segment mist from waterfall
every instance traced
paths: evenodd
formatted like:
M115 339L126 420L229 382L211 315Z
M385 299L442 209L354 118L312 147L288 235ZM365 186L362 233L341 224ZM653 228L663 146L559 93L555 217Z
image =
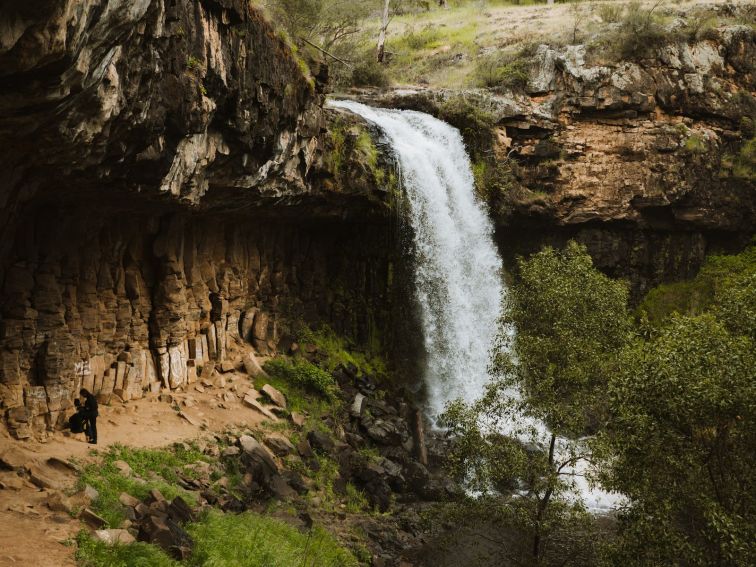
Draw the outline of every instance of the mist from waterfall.
M470 404L480 398L490 378L487 369L497 332L505 290L503 283L502 262L493 239L493 226L483 203L477 198L471 166L460 132L445 122L420 112L373 108L353 101L330 101L330 106L349 110L379 127L390 144L397 161L406 199L414 246L414 294L419 307L426 358L424 377L427 394L427 412L433 417L443 412L447 403L459 398ZM582 462L571 470L582 498L588 509L603 510L616 507L617 497L589 487L583 475L585 466ZM548 432L542 424L532 424L542 433L545 442ZM560 439L559 446L565 448L568 441Z

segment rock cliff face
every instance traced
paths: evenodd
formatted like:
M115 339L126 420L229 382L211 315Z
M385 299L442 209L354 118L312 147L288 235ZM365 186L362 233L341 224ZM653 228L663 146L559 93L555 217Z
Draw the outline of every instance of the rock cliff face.
M327 68L302 60L256 9L243 0L33 0L0 3L0 288L0 412L15 436L39 436L60 424L80 386L108 396L137 397L154 390L183 388L243 340L262 353L287 349L295 321L324 322L364 343L388 329L411 325L406 315L387 325L398 298L392 219L396 177L358 118L322 109ZM538 48L526 93L404 91L368 97L379 104L430 111L460 127L469 141L482 185L487 188L505 256L574 236L587 244L602 269L632 279L636 294L664 279L693 274L711 244L736 244L754 231L754 186L728 169L728 159L753 132L754 31L733 27L702 43L670 45L655 60L602 67L587 65L582 47ZM395 356L408 359L407 341Z
M221 360L236 341L247 340L261 353L287 346L293 321L327 321L339 331L366 342L385 319L388 299L390 237L386 220L389 197L368 169L343 154L350 136L333 137L325 131L330 115L322 109L324 68L303 62L256 10L243 0L95 0L36 0L0 4L0 290L0 411L17 437L39 435L61 423L78 388L85 387L105 398L115 393L127 399L164 388L181 388L196 378L201 369ZM356 171L347 187L333 174L335 151L339 151L338 166Z
M589 64L585 46L539 47L533 56L528 83L521 93L478 91L463 92L414 90L362 95L373 103L393 107L412 108L433 113L458 126L469 141L497 221L504 255L536 249L543 241L557 242L573 236L586 243L599 266L616 275L631 278L636 295L665 279L694 275L709 245L739 245L752 234L756 223L756 192L752 180L733 174L731 161L745 141L753 137L756 114L755 81L756 35L749 26L723 28L707 41L673 43L661 49L653 59L602 66Z

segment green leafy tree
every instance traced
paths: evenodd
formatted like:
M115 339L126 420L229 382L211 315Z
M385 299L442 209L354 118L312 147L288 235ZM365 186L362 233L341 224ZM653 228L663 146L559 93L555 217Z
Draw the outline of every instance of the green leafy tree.
M594 540L590 537L592 521L579 503L571 503L566 494L572 483L575 465L590 457L579 438L592 429L603 411L603 397L615 354L628 342L630 325L626 307L628 290L624 283L611 280L596 270L585 248L571 241L563 251L546 248L527 260L520 260L517 280L508 294L497 353L492 367L494 378L484 397L472 406L459 402L450 405L442 421L456 441L448 457L453 472L481 496L470 501L469 507L497 520L520 536L506 541L515 561L537 564L588 565L594 553ZM541 424L546 424L551 432L545 433ZM525 540L529 549L521 548Z
M753 537L756 527L753 457L756 452L756 429L754 411L756 407L756 351L753 339L740 331L752 332L752 322L743 317L734 327L735 335L710 313L697 316L673 316L657 334L626 349L621 359L620 371L613 375L608 392L612 416L607 429L598 436L597 453L605 459L602 475L604 484L625 494L630 502L622 517L620 533L610 557L610 564L635 565L735 566L756 565L756 548ZM753 278L736 287L741 295L723 303L721 314L742 315L749 308L753 314ZM750 292L750 304L737 305Z

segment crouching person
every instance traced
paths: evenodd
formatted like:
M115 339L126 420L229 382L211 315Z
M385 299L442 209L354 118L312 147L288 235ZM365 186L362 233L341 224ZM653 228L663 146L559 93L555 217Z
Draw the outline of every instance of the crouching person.
M85 432L87 436L87 439L90 444L97 444L97 431L96 422L98 415L98 404L94 395L85 389L81 389L80 394L84 399L83 409L84 407L84 416L86 421Z

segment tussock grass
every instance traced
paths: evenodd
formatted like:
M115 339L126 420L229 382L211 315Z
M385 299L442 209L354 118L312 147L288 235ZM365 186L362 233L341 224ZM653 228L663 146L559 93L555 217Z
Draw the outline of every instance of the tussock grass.
M118 545L110 546L93 538L83 529L77 536L76 541L78 546L75 557L80 567L177 567L181 564L171 558L157 546L139 542L127 545Z
M234 567L291 567L305 564L314 567L350 567L359 565L357 559L348 551L339 545L333 537L320 527L314 527L311 533L303 533L281 521L249 512L233 515L212 511L198 523L189 526L188 530L195 541L195 549L189 564L193 566Z

